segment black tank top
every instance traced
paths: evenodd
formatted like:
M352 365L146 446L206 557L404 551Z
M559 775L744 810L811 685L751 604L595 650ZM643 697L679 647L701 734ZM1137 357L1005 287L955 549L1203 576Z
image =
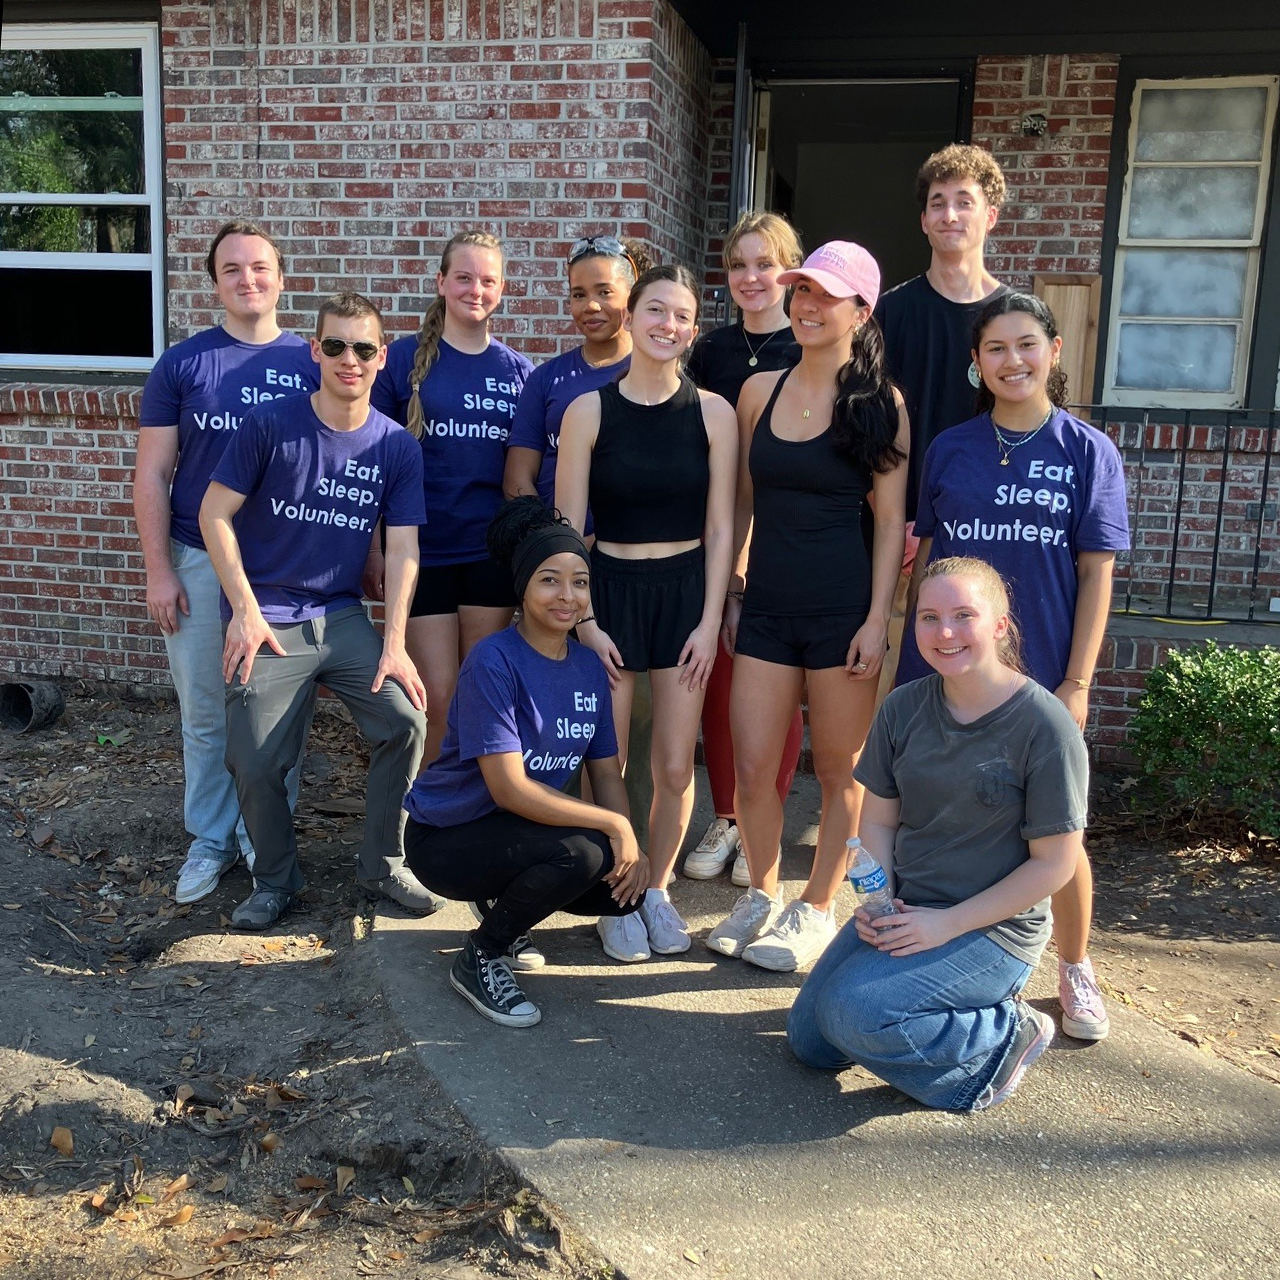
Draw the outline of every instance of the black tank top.
M831 426L819 436L803 441L780 440L770 428L773 409L789 371L779 379L755 427L748 457L754 496L754 515L744 606L752 611L785 616L806 616L834 612L857 612L865 615L870 605L871 585L870 563L861 528L862 509L872 481L871 471L852 462L834 446Z
M701 539L704 530L710 473L709 447L698 388L683 374L679 389L670 399L655 405L641 405L626 399L615 382L600 387L600 423L590 467L589 501L598 540L621 543L674 542Z

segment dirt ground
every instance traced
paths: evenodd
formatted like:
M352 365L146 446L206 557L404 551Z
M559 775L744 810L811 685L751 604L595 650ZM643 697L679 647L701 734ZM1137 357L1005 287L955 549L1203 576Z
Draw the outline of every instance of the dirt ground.
M316 716L299 812L303 861L311 884L304 904L268 935L233 933L225 927L231 909L251 888L243 864L199 905L176 907L171 888L184 854L179 720L172 705L114 701L85 691L50 731L0 739L0 1015L0 1274L43 1280L207 1275L327 1277L585 1276L602 1274L553 1217L493 1160L423 1071L384 1005L366 945L369 917L355 896L353 874L364 766L354 730L336 714Z
M124 702L82 688L55 728L0 740L0 1024L0 1272L42 1280L209 1275L335 1277L600 1276L606 1272L481 1145L427 1077L382 1002L367 947L368 917L352 891L364 763L357 735L339 712L323 709L313 730L299 811L300 843L310 886L303 904L267 935L232 933L226 917L251 886L242 866L199 905L177 907L171 889L188 841L181 824L181 754L177 711L168 703ZM1280 854L1275 843L1196 836L1134 816L1143 788L1118 777L1099 780L1091 848L1097 878L1097 923L1092 953L1109 993L1209 1052L1280 1085Z

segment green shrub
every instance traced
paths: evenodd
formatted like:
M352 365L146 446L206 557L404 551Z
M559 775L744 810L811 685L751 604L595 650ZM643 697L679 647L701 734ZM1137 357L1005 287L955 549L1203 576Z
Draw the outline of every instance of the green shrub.
M1190 649L1170 652L1162 664L1146 675L1144 696L1130 723L1130 747L1146 772L1155 778L1169 796L1199 814L1225 813L1243 821L1260 834L1280 836L1280 649L1271 646L1250 650L1219 646L1211 641Z

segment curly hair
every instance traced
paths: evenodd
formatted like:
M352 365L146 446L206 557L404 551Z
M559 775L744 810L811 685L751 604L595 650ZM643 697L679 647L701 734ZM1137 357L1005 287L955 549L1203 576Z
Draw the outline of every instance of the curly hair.
M972 179L977 183L991 207L998 208L1005 202L1006 184L1001 168L989 151L971 144L951 144L929 156L919 170L916 185L916 196L922 212L927 208L930 189L936 183L944 183L964 179Z

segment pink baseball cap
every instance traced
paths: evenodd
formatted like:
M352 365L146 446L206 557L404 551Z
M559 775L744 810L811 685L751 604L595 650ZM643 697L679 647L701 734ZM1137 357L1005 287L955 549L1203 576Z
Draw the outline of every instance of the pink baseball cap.
M803 278L811 279L832 295L843 298L859 295L871 308L875 306L880 290L881 274L877 263L868 251L854 242L832 241L824 244L808 256L800 267L782 273L776 278L780 284L789 285Z

